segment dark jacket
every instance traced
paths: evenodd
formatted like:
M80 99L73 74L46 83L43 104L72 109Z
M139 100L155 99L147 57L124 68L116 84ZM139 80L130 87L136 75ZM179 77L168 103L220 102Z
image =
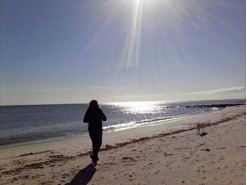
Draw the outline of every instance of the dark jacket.
M88 125L88 129L90 132L93 131L102 131L102 120L104 121L108 120L107 119L105 115L101 109L88 109L84 117L84 123L89 123Z

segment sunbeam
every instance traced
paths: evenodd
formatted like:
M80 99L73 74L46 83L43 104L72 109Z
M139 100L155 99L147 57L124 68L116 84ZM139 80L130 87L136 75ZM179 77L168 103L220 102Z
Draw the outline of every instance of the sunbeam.
M138 66L139 62L139 52L141 36L141 30L142 14L142 10L143 6L141 2L141 0L135 0L133 5L132 20L131 30L129 31L127 40L123 52L123 56L122 65L127 68Z

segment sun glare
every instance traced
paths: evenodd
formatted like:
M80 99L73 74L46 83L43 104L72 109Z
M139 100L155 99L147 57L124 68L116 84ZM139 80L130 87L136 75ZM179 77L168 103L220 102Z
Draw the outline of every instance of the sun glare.
M124 112L134 114L138 114L153 113L159 111L160 107L158 105L159 102L120 102L118 103L114 103L113 105L121 107L123 110L124 108Z

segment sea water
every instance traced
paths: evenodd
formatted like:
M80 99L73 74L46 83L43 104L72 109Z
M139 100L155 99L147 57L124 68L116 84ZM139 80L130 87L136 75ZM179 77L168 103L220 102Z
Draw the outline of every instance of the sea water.
M45 139L57 139L87 135L87 123L83 123L83 119L88 107L88 104L67 104L65 105L37 105L15 106L0 106L0 146L14 144L19 144L24 142L41 141ZM206 113L207 112L216 111L223 108L209 107L203 106L201 105L228 104L245 104L245 100L217 100L213 101L171 102L159 101L161 102L133 102L111 103L105 103L100 106L107 117L107 121L103 123L103 130L108 133L140 126L150 125L154 125L158 122L166 123L166 121L179 118Z

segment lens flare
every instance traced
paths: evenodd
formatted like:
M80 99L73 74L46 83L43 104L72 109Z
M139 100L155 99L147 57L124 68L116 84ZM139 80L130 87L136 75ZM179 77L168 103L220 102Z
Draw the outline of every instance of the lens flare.
M128 68L136 66L136 68L139 64L139 52L141 36L141 31L142 13L142 4L140 0L136 0L135 3L134 7L133 5L132 20L132 24L131 29L128 35L127 41L124 48L122 64L124 67Z

